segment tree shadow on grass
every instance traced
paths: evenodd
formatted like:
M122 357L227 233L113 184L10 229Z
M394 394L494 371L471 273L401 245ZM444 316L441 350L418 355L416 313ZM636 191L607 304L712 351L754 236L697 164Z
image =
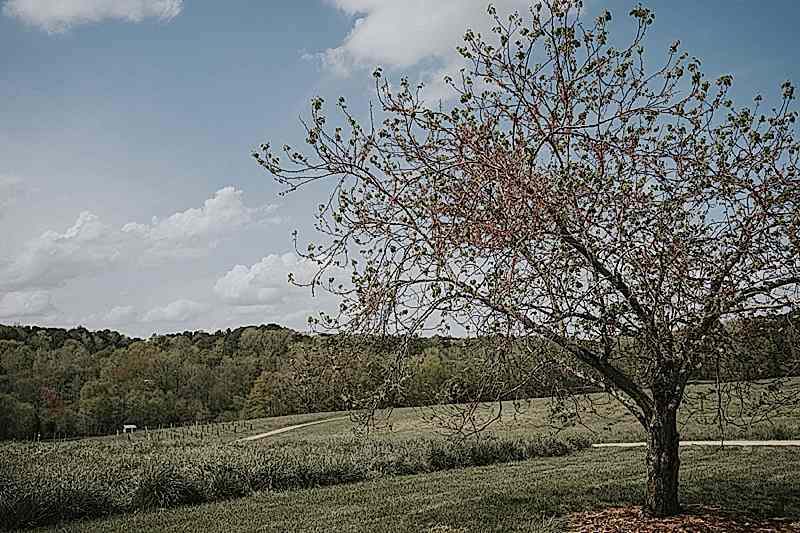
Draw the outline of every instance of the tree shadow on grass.
M583 483L573 477L552 476L526 487L512 486L502 492L494 487L475 497L453 502L417 515L415 519L430 523L436 522L473 531L550 531L554 525L553 517L563 517L571 513L617 507L643 505L645 474L600 467L592 475L605 477L606 481L585 479ZM772 468L755 468L746 477L736 468L704 468L702 461L688 470L681 487L681 501L684 506L702 506L718 508L727 514L751 518L800 518L800 498L797 494L797 484L792 475L778 476Z
M797 480L780 479L734 480L721 477L696 482L686 487L682 493L682 501L690 505L701 505L714 507L743 516L758 518L800 518L800 497Z

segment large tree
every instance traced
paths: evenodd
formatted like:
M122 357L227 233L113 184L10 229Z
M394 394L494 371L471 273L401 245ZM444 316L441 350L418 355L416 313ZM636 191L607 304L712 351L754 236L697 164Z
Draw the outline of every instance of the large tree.
M489 9L497 24L489 38L467 30L461 52L467 63L458 80L448 79L457 103L427 104L423 90L404 79L393 88L377 70L377 104L361 122L340 98L341 124L327 116L322 98L314 99L306 125L307 148L274 150L266 143L253 156L291 190L313 181L330 180L331 197L319 207L319 229L328 237L324 245L309 245L306 255L322 267L314 283L342 295L341 314L329 324L354 333L414 336L432 327L458 324L476 335L491 335L559 347L545 352L560 365L608 391L634 415L648 433L646 511L658 516L678 513L679 436L676 421L688 380L699 371L745 355L733 346L739 325L759 316L787 316L797 309L800 280L800 183L797 172L799 146L794 137L793 85L786 81L775 106L767 109L759 96L750 107L736 107L728 95L733 77L726 75L710 82L701 72L700 62L673 44L657 67L647 68L643 45L654 14L642 5L631 10L635 28L627 46L612 46L609 11L585 24L578 1L546 0L533 5L528 13L501 17ZM351 279L340 280L343 267L351 270Z

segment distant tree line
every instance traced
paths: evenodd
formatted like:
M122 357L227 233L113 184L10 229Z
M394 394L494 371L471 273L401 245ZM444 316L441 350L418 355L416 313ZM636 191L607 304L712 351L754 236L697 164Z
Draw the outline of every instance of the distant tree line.
M31 439L38 434L45 438L115 433L125 423L154 427L198 421L220 421L364 407L417 406L456 402L550 396L554 384L574 390L593 390L578 378L541 364L542 353L528 353L506 339L420 338L409 344L410 352L399 362L387 346L393 339L344 339L334 335L307 335L272 324L214 332L187 332L141 339L131 338L117 332L0 325L0 439ZM722 379L758 379L796 373L796 341L787 335L779 320L766 318L733 326L753 340L749 357L730 358L738 362ZM357 403L387 382L392 384L379 399L379 405L365 406ZM720 378L701 368L696 371L695 380L712 380ZM505 359L502 365L487 364L489 352Z

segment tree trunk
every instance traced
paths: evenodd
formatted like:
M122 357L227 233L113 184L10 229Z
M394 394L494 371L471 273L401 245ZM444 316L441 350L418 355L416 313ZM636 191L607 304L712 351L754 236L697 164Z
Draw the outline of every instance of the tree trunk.
M670 404L665 405L656 400L654 413L649 429L647 457L647 490L644 510L647 515L658 517L663 517L678 514L680 510L678 493L679 481L679 437L677 429L677 408Z

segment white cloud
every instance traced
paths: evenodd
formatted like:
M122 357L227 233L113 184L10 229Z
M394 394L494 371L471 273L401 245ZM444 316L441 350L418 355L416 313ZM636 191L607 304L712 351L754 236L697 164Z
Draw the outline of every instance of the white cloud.
M116 306L107 313L104 318L105 322L109 324L126 324L134 321L136 317L136 312L134 306Z
M41 288L49 288L59 286L66 280L95 273L110 268L123 257L123 246L118 240L114 239L113 230L88 211L83 211L75 223L63 233L48 231L27 243L23 252L7 266L0 270L0 287L20 289Z
M388 68L405 69L420 65L427 67L422 76L427 85L426 96L432 99L449 97L449 91L442 81L445 75L456 76L463 63L455 48L462 44L465 31L468 27L487 36L494 23L487 13L488 0L326 0L334 7L355 17L352 28L339 46L322 52L319 56L328 69L343 75L362 69L372 69L378 65ZM494 0L499 15L515 11L526 12L530 0Z
M227 313L221 316L218 327L209 329L221 329L238 327L244 324L259 324L274 323L300 331L310 330L308 317L318 317L320 309L331 313L335 308L334 304L322 309L319 302L312 302L312 305L295 310L289 311L282 307L268 306L229 307L223 310Z
M241 192L230 186L220 190L202 206L173 214L162 221L154 219L151 224L129 223L118 229L102 222L97 216L87 211L81 213L74 225L62 233L50 231L27 242L20 254L4 266L0 263L0 289L13 290L25 290L58 287L72 279L89 276L115 268L121 264L137 265L157 263L181 257L202 255L214 247L220 239L247 226L276 222L269 216L276 206L253 208L244 205Z
M183 4L182 0L7 0L3 6L4 14L40 28L50 33L60 33L79 25L100 22L106 20L115 20L131 22L140 22L146 19L153 19L161 21L170 21L182 12Z
M276 222L280 219L266 217L277 207L273 205L257 208L246 207L242 198L243 192L232 187L226 187L216 192L214 197L206 200L203 206L176 213L160 221L155 216L151 224L129 223L122 227L122 233L148 242L152 250L171 251L177 246L184 249L209 243L213 246L218 239L232 231L259 222Z
M289 283L288 276L290 272L294 275L295 280L299 282L309 282L317 270L317 265L310 261L299 258L294 254L273 255L265 256L260 262L249 267L242 265L237 265L215 283L214 292L226 303L237 306L278 305L286 302L291 299L302 298L311 292L309 288L295 286Z
M131 306L117 306L104 313L94 313L81 318L75 322L86 325L91 328L98 328L127 325L139 322L139 318L136 311L135 307Z
M208 306L191 300L181 299L173 302L163 307L157 307L145 313L141 320L146 323L163 322L186 322L197 318L207 310Z
M12 292L4 294L0 299L0 319L17 318L45 315L55 309L52 302L51 296L48 292L42 291L34 291L30 292Z
M299 257L292 253L280 255L275 254L267 256L252 266L237 265L217 281L213 289L216 295L229 306L225 309L231 322L239 324L243 320L255 323L274 322L301 329L306 326L308 317L318 316L320 311L335 315L340 301L337 296L323 290L318 290L313 293L309 287L290 284L288 280L289 272L293 275L295 281L301 283L309 283L317 272L318 266L313 262ZM336 279L335 283L342 283L346 286L350 285L348 273L343 269L334 268L324 275L326 283L331 275Z

